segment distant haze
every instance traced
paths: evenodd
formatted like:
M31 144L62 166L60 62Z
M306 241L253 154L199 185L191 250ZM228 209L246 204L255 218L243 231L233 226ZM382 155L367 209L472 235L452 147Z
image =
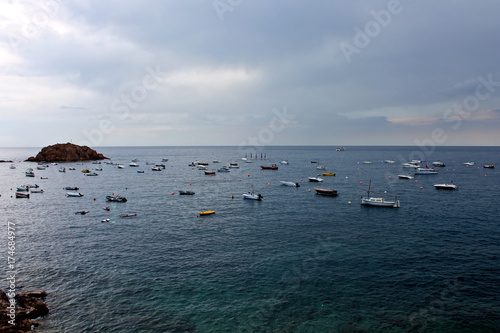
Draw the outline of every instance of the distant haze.
M71 142L93 146L186 145L500 145L500 1L386 1L202 0L182 1L83 1L27 0L0 2L0 147L39 147L60 142Z

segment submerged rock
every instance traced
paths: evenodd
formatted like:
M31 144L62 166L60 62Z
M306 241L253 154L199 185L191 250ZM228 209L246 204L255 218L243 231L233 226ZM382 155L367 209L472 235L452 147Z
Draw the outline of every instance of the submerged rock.
M34 157L30 157L25 161L38 162L67 162L84 161L99 160L108 159L108 158L87 146L81 146L70 143L66 143L64 144L57 144L45 147Z

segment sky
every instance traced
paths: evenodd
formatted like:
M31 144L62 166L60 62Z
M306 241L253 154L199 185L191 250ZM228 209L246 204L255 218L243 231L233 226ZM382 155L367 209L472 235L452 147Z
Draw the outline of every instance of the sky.
M400 0L318 1L276 0L157 0L142 1L120 0L97 1L69 0L0 1L0 147L40 147L56 143L70 142L92 146L289 145L407 145L424 147L455 145L500 146L500 1L492 0L475 2L463 0L422 1Z

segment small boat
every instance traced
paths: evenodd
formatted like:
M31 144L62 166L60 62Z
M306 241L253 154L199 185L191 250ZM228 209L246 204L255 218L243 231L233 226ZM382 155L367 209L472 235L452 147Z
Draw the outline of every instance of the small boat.
M130 217L137 216L137 213L132 213L134 214L121 214L120 217L122 218L126 217Z
M25 192L29 190L29 187L27 185L24 185L20 186L16 188L18 192Z
M371 198L370 193L375 193L370 190L371 186L371 181L370 179L369 187L367 191L368 195L367 197L361 197L361 205L377 206L382 207L388 207L399 208L400 206L400 202L397 198L399 197L395 196L384 194L382 195L391 196L395 198L396 199L391 200L381 197L372 197Z
M135 162L132 162L128 165L131 167L139 167L139 164Z
M192 161L189 165L188 163L188 166L192 166L193 167L197 165L193 162Z
M90 173L91 171L87 169L82 169L81 172L84 173Z
M335 173L322 173L322 176L335 176Z
M42 189L30 189L30 192L33 193L42 193L45 191Z
M84 196L83 194L75 191L76 192L71 191L67 191L69 192L66 192L66 196L71 197L80 197Z
M103 207L104 210L109 211L110 211L110 208L108 207Z
M229 168L226 166L224 166L220 168L216 171L219 172L230 172Z
M207 166L210 164L207 162L201 162L197 161L197 165L202 165Z
M11 164L9 168L12 169L16 169L16 166L13 164Z
M137 173L144 173L146 171L137 171Z
M168 159L163 158L161 161L162 162L167 162L170 160Z
M121 164L120 164L116 166L118 167L117 168L121 169L125 169L125 166Z
M110 221L109 217L108 219L104 219L101 221L102 223L109 222L110 222Z
M280 181L281 184L285 186L298 187L300 187L299 183L295 182L285 181Z
M30 194L28 193L22 193L16 192L16 198L29 198L30 196Z
M37 170L43 170L47 169L43 166L39 165L38 167L37 165Z
M311 182L323 182L323 179L319 177L319 175L316 177L308 177L308 180Z
M26 177L35 177L35 175L32 168L28 168L25 173Z
M62 173L66 172L66 168L62 167L60 167L58 171L60 172L64 172Z
M289 164L290 163L286 160L283 160L278 163L285 165Z
M239 164L237 163L230 163L229 168L239 168Z
M443 162L439 161L436 161L432 163L433 166L438 167L445 167L445 164Z
M208 169L206 165L198 165L197 168L199 170L207 170Z
M92 161L92 164L101 164L101 161Z
M98 174L94 172L89 172L91 173L86 173L85 176L98 176Z
M420 167L420 165L412 162L406 162L408 163L404 163L403 162L402 167L409 168L415 168L415 169Z
M316 160L311 160L310 164L311 163L317 163L320 161Z
M220 161L218 160L213 160L213 163L220 163Z
M210 215L215 214L215 211L203 211L205 212L200 212L199 215L200 216Z
M146 165L155 165L155 163L151 162L146 162Z
M261 167L260 165L261 169L266 170L278 170L278 166L275 164L270 165L272 166L267 166L261 165Z
M161 167L155 166L156 167L152 167L151 170L154 171L160 171L163 169Z
M368 161L363 161L363 164L372 164L372 162L367 160Z
M466 162L464 163L463 164L463 165L468 166L472 166L476 163L474 162Z
M206 170L204 171L205 175L215 175L216 173L216 171L215 170L211 170L211 171Z
M316 192L316 194L327 196L337 196L338 194L337 190L331 190L320 188L314 188L314 189Z
M26 185L28 188L39 188L39 185L35 184L30 184Z
M155 164L155 166L161 168L161 169L165 169L166 168L165 164Z
M324 165L318 165L316 168L316 169L321 170L325 170L328 168Z
M48 179L48 177L40 177L40 179Z
M401 174L397 176L401 179L414 179L414 177L410 175L407 175Z
M99 167L95 168L95 171L101 171L104 169L102 167Z
M64 189L68 191L77 191L80 189L77 187L65 187Z
M256 193L252 190L247 193L243 194L243 198L246 199L256 200L260 200L264 197L260 194L254 194Z
M179 193L181 195L194 195L195 193L196 192L190 191L186 191L180 190Z
M112 202L125 202L128 200L124 197L118 196L106 196L106 200Z
M386 160L383 162L390 164L395 164L395 161L393 160Z
M337 146L336 151L345 151L345 148L343 147L338 147Z
M483 165L483 168L494 168L495 167L494 164L487 164Z
M90 212L87 210L84 211L81 211L75 212L75 215L84 215Z
M439 172L435 169L426 167L424 168L418 168L414 171L414 175L425 175L432 174L436 174Z
M459 187L456 185L451 183L449 184L443 183L445 184L436 184L434 185L435 189L450 190L455 190Z
M77 169L74 167L69 167L68 170L73 171Z

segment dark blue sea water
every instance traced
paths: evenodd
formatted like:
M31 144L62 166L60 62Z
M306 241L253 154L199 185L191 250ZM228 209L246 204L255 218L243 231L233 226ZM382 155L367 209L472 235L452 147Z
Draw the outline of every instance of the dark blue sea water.
M127 168L103 164L98 177L86 177L79 171L84 168L94 169L97 165L68 163L63 166L76 166L76 171L58 172L59 165L36 171L36 179L24 177L24 170L33 165L22 160L37 153L40 149L0 149L0 159L14 159L18 169L9 169L10 163L0 164L0 245L0 272L7 272L7 220L16 224L17 284L20 290L47 290L50 314L41 320L40 332L498 332L500 325L500 234L498 201L500 188L499 169L483 169L482 164L499 162L500 147L442 147L424 151L411 147L347 147L345 152L337 152L334 147L267 147L262 149L268 160L243 163L245 149L229 147L103 147L96 149ZM416 176L414 180L398 180L402 162L419 157L429 164L439 159L447 165L436 175ZM360 206L360 200L371 179L371 190L400 195L401 209ZM210 162L209 170L239 160L240 168L210 177L187 165L194 160ZM316 194L307 178L326 171L336 173L336 177L325 177L321 187L338 190L339 197L323 197ZM27 183L37 183L46 191L42 194L33 193L30 199L14 199L15 187ZM451 181L460 187L457 191L437 191L432 185ZM64 186L79 186L84 198L65 197ZM152 172L146 162L160 162L162 158L169 158L164 171ZM265 197L261 202L242 199L242 194L252 189ZM127 203L107 203L104 197L113 193L128 197ZM269 165L285 159L290 162L276 170L260 170L260 164ZM300 182L299 188L281 186L279 181ZM193 190L195 196L179 196L178 190ZM198 217L199 211L216 210L214 215ZM139 169L127 166L133 158L139 159ZM328 166L321 172L312 159ZM119 218L123 213L137 213L137 217ZM90 210L87 215L74 215L80 210ZM468 161L477 162L473 167L463 166ZM8 283L4 279L0 287L5 290ZM395 160L395 164L383 163L388 159Z

